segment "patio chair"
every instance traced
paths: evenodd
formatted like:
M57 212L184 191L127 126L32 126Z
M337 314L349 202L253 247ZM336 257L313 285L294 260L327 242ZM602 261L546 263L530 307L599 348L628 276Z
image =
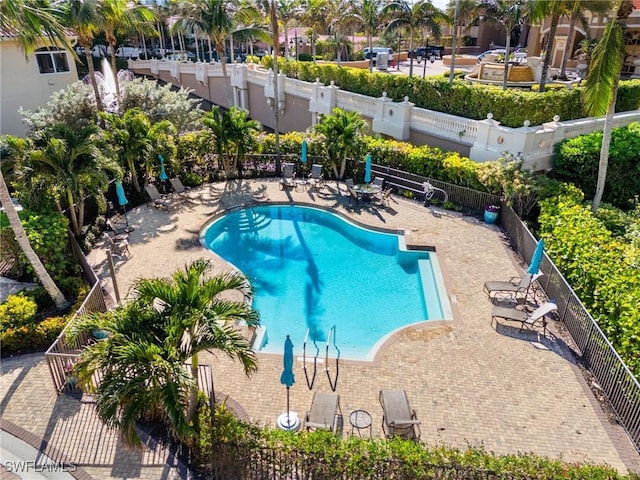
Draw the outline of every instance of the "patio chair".
M533 311L529 312L516 308L498 306L494 306L492 313L492 326L495 319L496 323L498 317L509 321L521 322L520 331L526 326L533 329L539 321L543 327L544 336L546 333L546 327L547 325L546 316L552 312L557 310L556 304L552 302L546 302Z
M349 178L344 180L345 184L348 188L354 188L355 186L353 178Z
M340 406L340 395L333 393L315 392L312 401L311 407L305 416L305 427L307 430L314 429L323 429L335 432L337 430L342 419L342 414Z
M410 408L409 402L405 390L381 390L379 396L379 400L383 410L382 428L385 434L388 438L399 436L406 439L415 440L419 440L421 434L419 426L420 422L417 418L415 411Z
M308 178L310 188L320 189L324 187L323 166L318 164L312 165L312 170Z
M190 188L183 185L181 181L178 177L174 177L169 180L172 187L175 193L179 196L187 200L194 201L199 200L202 196L196 193L190 192Z
M390 188L389 189L382 191L375 195L374 195L373 199L375 203L383 206L387 206L389 205L390 197L394 189Z
M160 194L156 187L152 184L145 185L145 190L148 196L153 203L154 207L167 210L171 210L177 206L177 202L173 199L168 198Z
M379 186L382 189L384 183L384 179L381 177L375 177L373 181L373 185Z
M354 187L347 187L348 189L349 203L351 205L353 201L357 207L362 198L360 194L359 195L356 191Z
M495 294L495 293L500 292L514 295L517 300L518 294L525 294L525 298L534 281L535 281L544 274L540 272L532 275L525 271L521 278L513 277L507 281L490 281L485 283L484 290L490 298L495 298Z
M282 176L280 182L280 191L288 187L293 187L294 189L296 185L295 180L295 172L293 163L284 163L282 167Z

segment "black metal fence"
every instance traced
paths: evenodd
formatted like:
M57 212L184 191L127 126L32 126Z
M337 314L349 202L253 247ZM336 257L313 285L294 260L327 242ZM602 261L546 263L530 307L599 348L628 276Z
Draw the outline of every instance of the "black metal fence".
M626 365L560 272L545 253L539 269L544 275L537 280L548 298L556 303L559 319L571 335L576 351L584 367L591 372L598 384L593 386L599 388L606 396L620 423L624 428L638 451L640 451L640 383ZM513 247L523 259L531 258L538 241L511 208L502 206L499 223L510 239Z

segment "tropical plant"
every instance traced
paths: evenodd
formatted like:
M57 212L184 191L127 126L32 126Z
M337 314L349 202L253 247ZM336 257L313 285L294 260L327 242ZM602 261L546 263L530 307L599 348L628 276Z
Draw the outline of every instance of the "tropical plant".
M100 13L100 0L69 0L63 4L63 9L61 20L65 25L76 33L78 39L78 43L83 49L96 104L99 112L104 110L101 93L98 85L91 51L95 36L100 33L104 21Z
M328 28L328 12L329 4L328 0L302 0L302 6L300 18L302 22L309 27L311 40L311 51L314 64L316 61L316 51L317 37L320 32L326 32Z
M505 32L506 38L506 51L509 52L511 43L511 38L515 30L523 24L527 16L527 4L522 0L482 0L480 8L484 13L480 18L484 21L501 24ZM503 77L503 89L507 89L508 70L509 72L508 63L506 60Z
M372 38L377 32L380 26L380 18L382 11L382 0L352 0L349 11L349 16L355 19L358 25L362 27L364 32L367 37L367 43L369 52L373 52L373 45ZM369 71L372 72L373 68L373 63L374 55L370 53L369 58Z
M28 152L25 158L28 176L41 177L49 195L54 197L59 212L68 211L73 232L77 235L81 235L84 219L85 198L92 197L98 200L99 205L106 206L103 193L108 187L108 172L114 173L119 172L119 166L103 155L99 147L98 128L93 124L80 129L72 129L64 124L54 124L37 138L34 143L35 148Z
M627 18L633 10L632 0L616 0L613 10L615 19L606 24L603 36L594 50L586 80L584 99L585 107L588 113L593 116L605 116L602 142L596 187L596 191L591 206L592 212L595 214L601 201L605 186L613 124L613 118L619 85L619 78L623 62L624 50L624 26Z
M319 124L315 125L315 131L320 134L324 135L326 150L330 163L334 171L335 176L338 181L344 177L348 159L358 152L361 146L367 125L358 112L348 112L336 107L330 115L324 116Z
M197 412L198 372L198 353L205 351L218 351L240 361L246 374L250 375L257 368L255 356L248 342L234 326L240 320L252 328L258 325L259 318L248 302L253 290L246 278L234 272L208 277L210 265L208 261L200 259L175 272L171 278L140 279L134 283L135 299L112 312L93 314L84 318L72 328L69 334L72 339L91 329L104 329L110 332L108 338L84 349L74 371L84 388L91 388L93 376L99 372L102 378L96 390L97 413L107 425L120 429L126 442L139 445L139 439L135 430L136 422L144 419L155 418L165 421L171 433L183 441L193 440L198 434L192 422ZM242 300L229 300L228 292L240 292ZM190 369L185 369L185 364L190 358Z
M122 117L116 114L101 112L101 118L106 122L105 135L109 143L114 150L121 166L131 177L133 185L137 192L143 191L138 179L138 174L142 172L143 186L146 186L151 175L158 164L157 155L162 154L168 160L172 158L174 149L173 138L176 129L170 121L164 120L153 123L145 113L135 108L126 111Z
M428 28L437 40L441 35L440 23L447 21L447 16L433 5L430 0L422 0L411 4L406 0L397 0L386 4L382 10L383 14L391 18L385 30L391 33L401 30L407 30L409 35L409 51L414 49L413 44L415 32ZM409 76L413 75L413 55L410 59L410 65Z
M469 26L477 17L479 4L479 0L451 0L447 7L446 12L451 22L452 28L452 49L450 70L448 75L449 83L452 83L455 76L456 49L457 43L461 36L461 31Z

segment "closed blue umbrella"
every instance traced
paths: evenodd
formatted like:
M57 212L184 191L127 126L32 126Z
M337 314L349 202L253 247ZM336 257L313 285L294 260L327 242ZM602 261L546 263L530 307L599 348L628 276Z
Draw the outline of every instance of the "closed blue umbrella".
M370 183L371 181L371 163L372 161L371 154L367 154L366 159L365 169L364 182L366 183Z
M544 248L544 240L540 239L538 242L531 259L529 267L527 270L527 273L534 275L538 273L543 254Z
M124 216L126 225L126 229L128 232L130 228L128 222L125 205L128 204L128 200L125 195L124 189L122 183L122 181L117 179L115 182L117 196L119 205L123 207Z
M307 161L307 144L306 140L303 140L301 147L301 161L302 163L306 163Z
M288 334L284 344L284 349L283 364L284 368L280 378L281 383L285 385L287 389L287 422L289 428L291 424L289 417L290 403L289 388L295 383L295 379L293 371L293 344Z
M118 196L118 202L120 206L124 206L124 205L128 204L128 200L125 195L124 189L121 180L116 180L115 184L116 188L117 198Z
M158 155L158 157L160 161L160 171L159 178L161 181L165 181L169 179L165 171L164 163L164 159L162 155Z

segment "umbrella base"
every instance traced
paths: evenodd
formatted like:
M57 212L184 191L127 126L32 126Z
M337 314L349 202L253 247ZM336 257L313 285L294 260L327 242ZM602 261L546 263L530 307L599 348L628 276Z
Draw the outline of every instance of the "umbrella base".
M276 423L276 427L281 430L295 432L301 429L301 421L297 413L293 411L289 411L282 414L277 418Z

